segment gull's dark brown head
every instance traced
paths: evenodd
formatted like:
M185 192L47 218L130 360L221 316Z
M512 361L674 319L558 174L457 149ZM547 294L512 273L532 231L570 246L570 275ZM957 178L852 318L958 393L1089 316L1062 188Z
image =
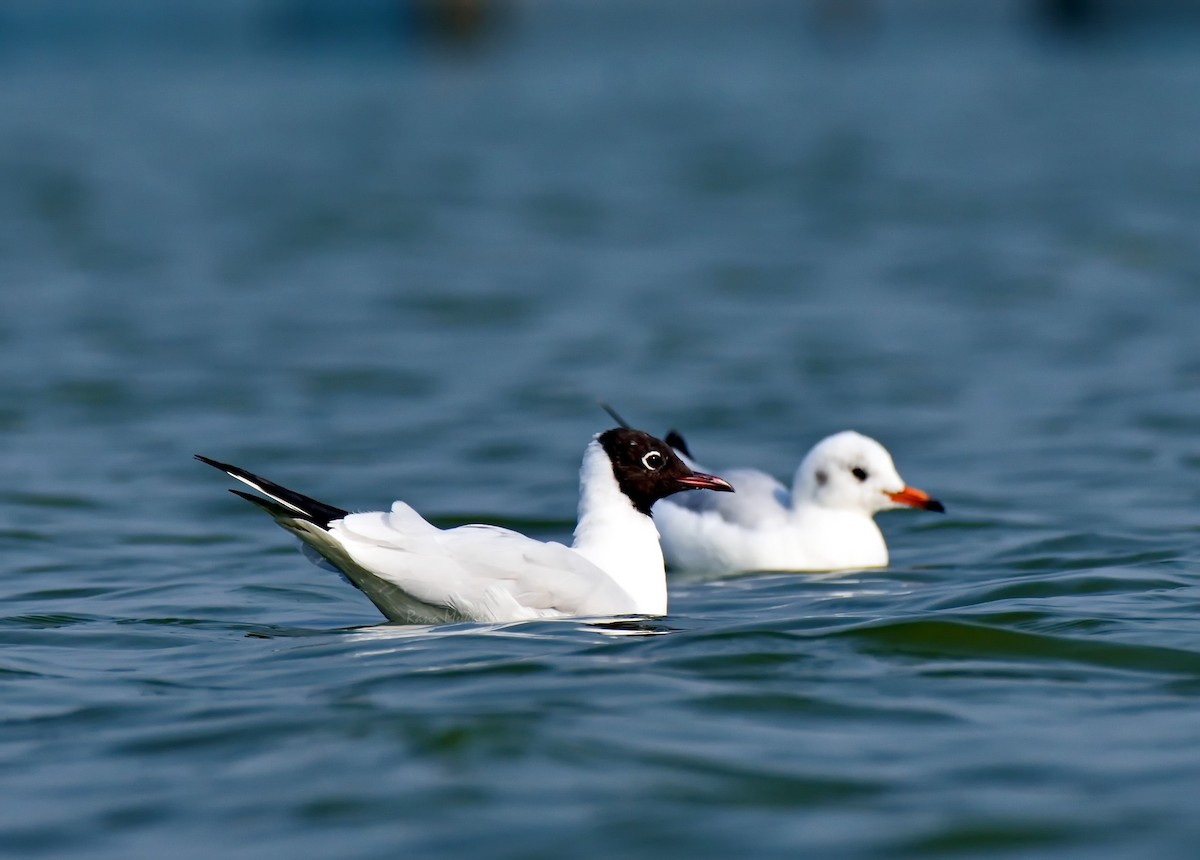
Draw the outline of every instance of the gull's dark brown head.
M687 466L667 443L642 431L629 428L615 428L598 435L598 441L611 462L614 476L620 489L631 501L637 510L649 516L654 503L660 499L678 492L691 489L705 489L732 492L734 488L722 478L694 471Z

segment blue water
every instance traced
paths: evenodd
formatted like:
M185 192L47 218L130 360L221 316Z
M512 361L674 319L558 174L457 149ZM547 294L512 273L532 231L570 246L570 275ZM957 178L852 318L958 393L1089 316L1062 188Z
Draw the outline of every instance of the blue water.
M1195 857L1200 781L1200 264L1195 252L1200 176L1200 56L1187 32L1064 43L1016 22L934 26L928 19L822 41L802 14L689 19L569 16L530 3L466 48L395 45L159 49L111 41L83 55L49 45L6 59L0 80L0 589L0 854L36 857ZM819 437L850 426L885 441L905 478L945 501L948 514L886 514L892 567L833 578L782 574L672 581L670 617L612 629L572 621L418 628L387 625L360 593L302 559L287 536L190 456L196 451L240 464L336 505L369 510L401 497L439 522L499 521L544 538L570 539L581 449L606 423L600 397L652 432L678 426L706 465L755 465L785 478Z

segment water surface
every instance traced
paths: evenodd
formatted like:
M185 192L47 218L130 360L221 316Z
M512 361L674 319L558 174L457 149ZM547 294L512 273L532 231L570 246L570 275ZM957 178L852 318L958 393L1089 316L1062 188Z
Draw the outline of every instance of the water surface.
M1200 609L1199 270L1193 248L1200 186L1200 63L1190 45L1138 41L1062 46L1015 28L934 27L822 48L796 16L687 23L569 28L541 9L464 53L400 44L389 50L102 51L79 59L37 52L9 59L0 88L0 444L3 574L0 849L20 857L687 857L1194 856L1200 768ZM705 465L756 465L785 478L819 437L850 426L886 442L906 479L946 501L947 515L886 514L892 567L831 578L780 574L672 582L670 617L613 630L576 622L418 628L387 625L360 594L297 555L289 538L190 458L195 451L240 464L336 505L367 510L401 497L441 523L480 519L569 540L582 447L605 423L600 396L652 431L680 427Z

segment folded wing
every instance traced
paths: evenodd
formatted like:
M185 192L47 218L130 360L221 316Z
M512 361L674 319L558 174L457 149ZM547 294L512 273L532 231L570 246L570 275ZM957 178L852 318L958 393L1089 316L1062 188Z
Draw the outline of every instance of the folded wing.
M446 616L501 621L572 615L613 615L633 612L633 600L606 573L569 548L557 542L542 543L505 528L483 525L468 525L443 531L436 528L403 502L395 502L390 512L354 513L331 525L326 539L335 538L336 548L318 550L363 589L389 618L406 621L427 613L426 607L442 607ZM397 600L396 589L407 599Z

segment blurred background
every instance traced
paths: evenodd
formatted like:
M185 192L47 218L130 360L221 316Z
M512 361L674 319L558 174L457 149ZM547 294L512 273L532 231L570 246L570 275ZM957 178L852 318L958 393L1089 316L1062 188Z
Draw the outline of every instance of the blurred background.
M1180 0L356 0L5 0L0 10L0 539L4 552L5 754L23 783L0 819L0 849L40 856L374 856L449 850L526 858L592 851L627 856L932 856L1110 849L1190 858L1196 843L1194 698L1200 671L1194 579L1200 506L1200 5ZM401 497L441 524L482 519L569 541L582 447L608 424L600 398L652 433L680 428L705 466L754 465L786 479L822 435L852 427L883 441L906 479L945 501L949 514L884 516L894 567L838 583L786 576L672 586L672 637L606 643L566 625L379 641L343 629L381 621L359 594L296 556L289 537L233 497L193 451L239 464L336 505L369 510Z
M544 2L252 0L78 3L10 0L0 13L2 345L9 357L3 398L14 484L66 490L81 479L174 472L191 486L191 448L265 468L277 461L301 482L348 464L331 486L377 505L380 487L436 512L518 510L527 516L570 517L578 450L607 420L593 405L605 397L651 431L678 424L709 464L750 462L785 475L820 435L850 426L880 437L900 459L970 495L1018 472L1053 483L1067 460L1111 458L1062 432L1086 428L1085 437L1141 408L1143 456L1156 438L1152 388L1192 391L1200 369L1193 345L1199 67L1192 57L1199 20L1191 3L1096 0L953 2ZM453 462L477 476L467 494L446 473Z

